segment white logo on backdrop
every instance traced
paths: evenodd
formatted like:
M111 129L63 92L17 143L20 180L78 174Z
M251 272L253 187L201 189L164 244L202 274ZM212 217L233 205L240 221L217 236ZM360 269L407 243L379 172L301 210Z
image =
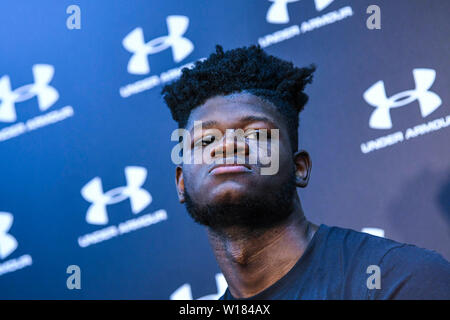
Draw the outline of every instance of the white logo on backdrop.
M115 188L106 192L103 191L102 181L99 177L95 177L90 181L81 189L81 193L85 200L92 203L90 207L87 209L86 220L89 224L103 225L109 222L106 206L120 202L129 199L131 204L131 209L134 214L137 214L147 207L152 202L152 197L149 192L142 188L147 176L147 171L144 167L129 166L124 169L127 185Z
M172 49L173 58L175 62L180 62L192 52L194 48L193 42L183 36L187 29L189 24L189 18L185 16L171 15L166 18L168 32L168 36L163 36L153 39L146 43L145 43L143 31L140 27L136 28L132 31L123 39L122 44L129 52L133 53L133 55L130 59L127 68L128 72L132 74L146 74L150 72L150 66L148 60L148 55L154 54L170 48Z
M18 244L15 238L11 235L7 233L10 229L12 225L13 221L13 215L7 212L0 212L0 259L4 259L12 253L17 248Z
M315 0L315 6L317 11L320 11L324 9L331 4L334 0Z
M378 228L368 227L364 227L366 228L362 228L361 232L369 234L380 237L384 237L385 235L385 233L384 229Z
M266 21L270 23L279 24L287 23L290 21L289 16L287 5L289 3L297 2L300 0L268 0L274 3L269 7L266 16ZM320 11L324 9L335 0L315 0L315 6L317 11Z
M59 95L57 90L51 86L49 86L54 74L54 67L46 64L37 64L32 66L32 71L34 79L34 83L22 86L14 90L11 89L11 82L9 76L5 75L0 80L0 121L5 122L13 122L17 120L17 117L15 107L15 103L25 101L37 96L39 109L44 111L51 107L58 99Z
M436 75L436 71L432 69L418 68L413 70L413 74L415 85L415 89L401 92L387 98L384 82L381 80L377 82L364 92L363 96L366 102L376 108L371 114L369 122L369 126L374 129L388 129L392 128L392 122L390 112L391 109L405 106L417 100L419 104L420 110L422 117L426 117L437 109L441 105L442 101L440 97L436 93L429 91L435 80Z
M13 236L8 233L13 223L14 218L12 214L7 212L0 212L0 259L5 259L15 251L18 246L18 242ZM29 254L25 254L17 258L13 258L0 263L0 276L9 273L22 269L28 266L32 265L32 258Z
M217 293L212 294L200 297L196 300L217 300L224 294L227 287L227 283L222 273L215 274L216 288L217 286ZM193 297L190 283L185 283L173 292L170 296L170 300L193 300Z

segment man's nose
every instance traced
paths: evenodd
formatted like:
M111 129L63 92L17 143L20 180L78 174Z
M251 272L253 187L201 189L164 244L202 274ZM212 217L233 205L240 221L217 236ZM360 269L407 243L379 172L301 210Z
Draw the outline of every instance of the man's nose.
M236 156L243 157L248 156L249 152L249 146L243 134L242 135L234 133L228 133L224 135L217 145L211 150L211 158L220 157L226 158L232 156Z

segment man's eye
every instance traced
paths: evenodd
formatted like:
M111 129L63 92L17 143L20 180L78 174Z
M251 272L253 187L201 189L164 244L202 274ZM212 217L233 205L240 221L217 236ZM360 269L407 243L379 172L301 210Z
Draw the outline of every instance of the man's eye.
M195 146L206 146L211 143L215 141L215 136L211 135L207 135L209 136L202 137L202 138L197 140L195 144Z
M249 131L251 132L247 133L245 137L248 139L260 140L261 137L265 137L268 139L270 139L270 132L265 129L256 129L258 130ZM265 134L264 136L264 131L266 131Z
M254 130L250 132L245 135L246 138L249 139L255 139L255 140L259 139L259 130Z
M269 139L271 138L270 131L268 131L265 129L256 129L258 130L253 130L246 134L245 137L246 139L255 140L265 139ZM265 132L265 136L264 134Z

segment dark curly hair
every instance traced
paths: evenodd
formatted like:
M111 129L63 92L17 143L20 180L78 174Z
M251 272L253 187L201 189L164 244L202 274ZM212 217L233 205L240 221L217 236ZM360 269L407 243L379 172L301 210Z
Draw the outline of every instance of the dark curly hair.
M238 48L224 52L220 45L216 45L216 52L211 54L206 60L196 62L193 68L183 68L181 77L174 82L165 86L162 91L165 101L170 109L173 118L178 124L179 128L184 128L187 124L190 113L193 109L204 103L208 99L218 95L225 95L242 92L247 92L257 96L273 104L286 120L293 151L297 151L298 139L298 117L309 97L303 92L305 85L312 82L312 75L316 67L312 65L304 68L295 67L292 63L267 54L258 46L254 45L247 47Z

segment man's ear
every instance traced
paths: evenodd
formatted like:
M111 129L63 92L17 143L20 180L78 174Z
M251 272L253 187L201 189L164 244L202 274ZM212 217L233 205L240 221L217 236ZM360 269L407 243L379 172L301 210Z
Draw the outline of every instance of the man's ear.
M295 179L297 187L301 187L302 188L306 187L309 181L311 170L312 164L311 159L308 153L304 150L300 150L294 154L294 161L296 168L295 173L296 179Z
M181 166L177 166L176 169L176 173L175 180L178 196L180 204L185 202L184 192L185 192L184 184L183 171Z

